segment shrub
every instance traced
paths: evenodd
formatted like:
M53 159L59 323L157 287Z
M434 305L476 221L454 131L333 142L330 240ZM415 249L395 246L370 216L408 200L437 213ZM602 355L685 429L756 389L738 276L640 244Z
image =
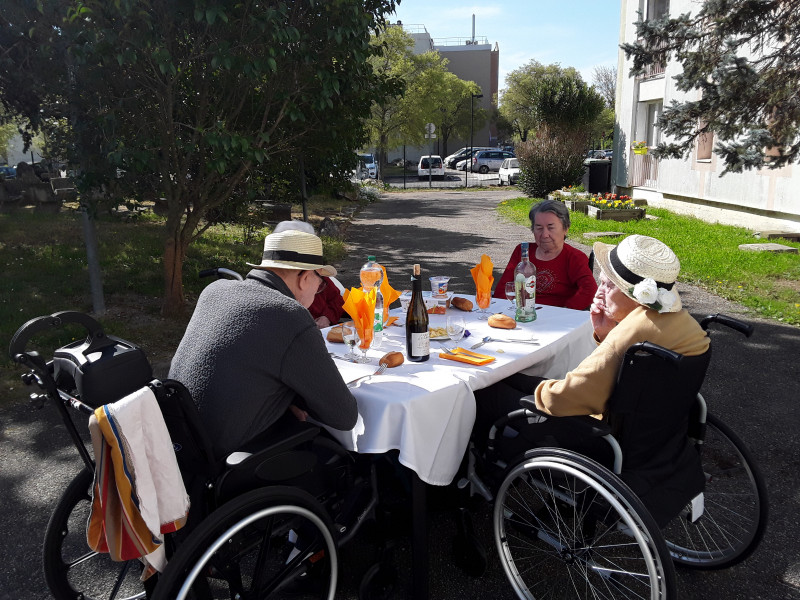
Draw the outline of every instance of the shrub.
M519 186L528 197L544 197L549 191L561 188L581 180L584 171L583 158L587 137L584 131L555 129L542 124L533 138L517 146L517 154L521 167Z

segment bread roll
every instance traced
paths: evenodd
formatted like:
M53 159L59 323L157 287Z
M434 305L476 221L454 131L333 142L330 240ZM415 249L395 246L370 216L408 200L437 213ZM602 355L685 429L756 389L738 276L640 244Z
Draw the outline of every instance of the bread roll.
M387 364L389 368L395 367L401 365L404 361L404 357L402 353L398 352L390 352L385 355L379 360L379 364Z
M505 314L497 313L498 314L491 315L488 320L488 323L490 327L505 329L514 329L516 326L516 321L511 317Z
M344 343L343 336L343 330L344 326L342 323L331 328L328 332L326 338L328 342L335 343Z
M468 312L473 310L473 303L469 300L464 298L458 297L453 297L451 301L451 305L460 310Z

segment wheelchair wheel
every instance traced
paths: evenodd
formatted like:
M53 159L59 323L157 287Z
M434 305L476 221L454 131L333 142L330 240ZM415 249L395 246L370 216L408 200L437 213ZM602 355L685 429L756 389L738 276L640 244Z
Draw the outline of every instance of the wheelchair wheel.
M112 561L108 554L99 554L89 549L86 538L86 528L91 507L91 489L93 481L93 473L85 468L71 482L61 497L48 523L43 546L43 570L47 584L55 600L73 600L77 598L88 600L129 600L145 598L144 586L140 579L142 566L138 559L120 563Z
M187 598L257 598L261 599L296 598L334 599L337 581L337 554L328 517L311 495L294 488L276 486L251 491L227 503L207 517L180 545L160 577L152 600L181 600Z
M694 523L690 522L690 506L664 528L663 533L674 560L678 565L698 569L717 569L731 566L747 558L757 547L765 531L768 515L768 503L765 483L748 450L737 436L723 422L708 413L705 439L701 452L703 468L706 478L703 515Z
M567 450L547 448L529 451L522 462L510 469L497 494L494 509L494 529L496 545L506 574L519 598L675 598L676 585L674 568L657 525L639 500L621 480L595 461Z

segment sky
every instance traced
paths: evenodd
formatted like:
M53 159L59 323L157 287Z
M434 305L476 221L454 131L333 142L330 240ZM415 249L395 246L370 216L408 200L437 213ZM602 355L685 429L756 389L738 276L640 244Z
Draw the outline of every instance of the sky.
M400 0L396 14L387 18L395 23L398 19L405 25L424 25L436 44L437 38L467 38L472 36L472 14L476 15L475 33L478 38L485 37L492 46L497 42L499 49L499 86L502 91L508 73L534 59L544 64L558 63L563 67L575 67L587 83L592 83L592 72L596 66L617 67L620 8L620 0L485 0L476 4L459 0Z

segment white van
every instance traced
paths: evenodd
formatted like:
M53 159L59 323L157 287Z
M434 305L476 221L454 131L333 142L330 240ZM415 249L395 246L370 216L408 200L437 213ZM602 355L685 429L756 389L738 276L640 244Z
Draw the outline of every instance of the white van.
M363 163L366 169L368 177L373 179L377 177L377 164L375 158L373 154L359 154L358 156L360 161Z
M418 179L422 180L430 178L434 179L438 178L443 180L445 173L442 158L438 155L426 155L421 157L418 166Z

